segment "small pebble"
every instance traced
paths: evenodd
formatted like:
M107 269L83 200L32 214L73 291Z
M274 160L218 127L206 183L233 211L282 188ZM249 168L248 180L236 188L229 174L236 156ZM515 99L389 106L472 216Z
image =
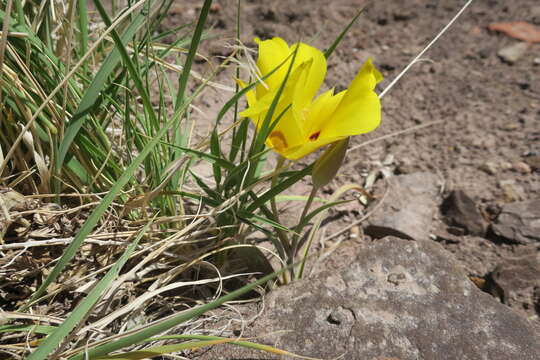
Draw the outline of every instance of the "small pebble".
M521 125L517 122L509 122L499 128L502 130L509 131L513 131L518 129L520 126Z
M513 164L513 169L517 172L521 174L530 174L532 170L531 169L531 168L527 163L520 161L517 162Z
M519 42L503 48L498 51L497 54L503 61L512 64L518 60L524 55L527 50L529 45L525 42Z
M511 163L506 161L501 161L500 164L500 168L503 170L509 170L513 168L511 167L513 167Z
M498 167L496 163L488 161L489 162L483 163L485 164L480 165L480 169L490 175L494 175L497 174L498 170Z
M357 226L355 226L351 228L350 233L350 238L353 239L358 239L361 235L360 228Z
M540 155L532 155L534 156L527 157L526 160L527 164L533 169L538 170L536 171L540 170Z
M501 188L503 191L503 196L505 200L505 202L510 202L521 201L525 199L526 198L524 189L521 186L513 184L507 183L503 183L505 184L501 184Z

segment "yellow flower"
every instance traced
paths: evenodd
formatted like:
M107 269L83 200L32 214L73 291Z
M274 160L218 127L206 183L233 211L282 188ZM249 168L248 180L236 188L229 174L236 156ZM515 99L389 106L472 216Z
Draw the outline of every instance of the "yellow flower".
M295 51L294 63L288 79L274 113L274 119L290 105L290 109L281 118L268 137L266 144L284 157L293 160L301 158L323 146L348 137L372 131L379 125L381 118L381 108L379 99L374 90L376 84L382 80L382 76L370 60L365 63L351 83L348 89L335 94L333 88L313 99L321 86L326 74L326 59L321 51L302 42L289 47L283 39L277 37L266 41L256 40L259 46L259 53L257 65L261 78L277 68L274 73L264 80L264 84L258 84L255 89L248 92L247 97L249 107L239 115L251 118L259 129L274 97L285 78Z

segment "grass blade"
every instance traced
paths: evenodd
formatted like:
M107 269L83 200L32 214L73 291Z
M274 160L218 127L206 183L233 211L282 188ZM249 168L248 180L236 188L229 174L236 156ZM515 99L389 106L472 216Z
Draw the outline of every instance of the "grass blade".
M135 357L143 354L146 357L159 355L179 351L186 349L194 349L214 345L226 343L252 349L280 355L305 359L309 359L311 358L304 357L267 345L259 344L241 339L233 338L228 338L216 336L196 335L173 335L149 339L149 341L156 341L173 339L176 340L198 340L200 341L177 344L173 344L148 348L140 351L136 351L99 358L99 360L127 359L125 360L141 359L141 357Z
M118 45L107 57L93 79L83 96L75 112L69 125L66 129L64 137L59 147L58 155L56 159L56 170L58 171L64 163L66 156L73 141L86 120L87 114L97 101L102 90L108 78L122 59ZM121 42L124 46L132 40L134 36L144 23L146 18L146 13L148 10L149 2L137 15L121 37Z
M334 41L330 47L326 50L324 54L326 59L328 59L334 51L352 26L360 16L363 12L365 8L365 6L363 6L354 17L338 36Z
M175 110L182 106L186 98L185 93L190 73L194 59L197 53L198 46L201 40L205 23L213 0L205 0L200 12L195 30L192 39L189 50L179 81L179 86L175 106ZM179 131L175 131L177 130L181 119L179 118L173 127L173 131L175 132L174 144L181 146L183 143L183 134ZM180 179L180 173L172 178L171 185L173 188L177 187ZM181 151L177 150L174 151L172 161L176 160L182 155Z
M253 212L257 209L263 205L272 198L290 187L310 173L313 167L313 163L305 168L297 172L285 180L279 183L260 196L259 196L257 200L252 203L246 210L248 213Z
M216 129L215 128L212 132L210 142L210 147L211 153L214 157L219 158L221 158L221 152L220 148L219 137ZM217 191L219 191L219 189L221 181L221 167L216 163L215 162L212 166L213 168L213 172Z

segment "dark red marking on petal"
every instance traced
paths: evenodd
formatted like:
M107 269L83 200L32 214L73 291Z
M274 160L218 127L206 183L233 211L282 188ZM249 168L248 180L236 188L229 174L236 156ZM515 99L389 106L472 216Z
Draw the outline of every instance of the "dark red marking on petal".
M309 140L314 141L315 141L319 138L320 134L320 131L318 131L314 133L309 137Z

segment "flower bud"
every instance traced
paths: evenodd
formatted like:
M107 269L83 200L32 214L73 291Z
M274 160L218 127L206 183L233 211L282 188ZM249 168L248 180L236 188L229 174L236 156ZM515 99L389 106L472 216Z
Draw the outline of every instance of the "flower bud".
M342 164L345 157L349 142L349 137L345 138L345 139L334 142L330 146L315 163L312 173L312 180L313 184L316 188L320 188L326 185L334 178Z

